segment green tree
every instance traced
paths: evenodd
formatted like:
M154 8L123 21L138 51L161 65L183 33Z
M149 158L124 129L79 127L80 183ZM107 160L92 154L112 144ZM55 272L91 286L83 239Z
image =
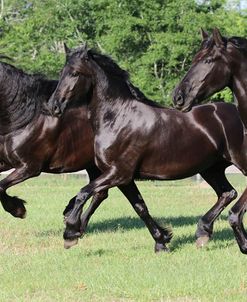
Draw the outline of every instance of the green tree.
M4 2L0 21L1 51L16 59L16 65L33 72L40 72L56 78L64 63L63 44L64 40L71 47L78 45L87 40L90 46L95 47L110 55L124 68L130 72L133 83L139 87L147 96L164 104L170 104L171 100L170 96L173 89L190 65L193 56L200 44L199 30L201 27L210 30L217 25L225 35L247 36L247 15L226 5L226 1L218 0L205 1L183 0L178 1L170 0L100 0L96 1L90 0L66 0L62 1L56 0L8 0L8 5ZM227 90L214 97L223 97L231 101L232 97Z

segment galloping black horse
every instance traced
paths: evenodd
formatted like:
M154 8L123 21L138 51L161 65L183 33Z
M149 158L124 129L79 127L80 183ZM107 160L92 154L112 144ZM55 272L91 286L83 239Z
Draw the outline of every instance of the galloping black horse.
M225 178L224 169L233 163L246 175L247 169L247 157L240 146L245 143L242 124L235 106L223 103L200 106L185 114L173 109L163 107L148 99L135 87L131 83L127 73L123 70L109 57L90 50L85 46L74 50L67 49L67 60L58 85L49 102L49 106L55 115L60 115L77 95L78 91L93 94L88 105L94 136L95 162L102 172L101 176L82 189L76 199L74 207L67 220L64 236L66 242L71 246L76 243L84 228L84 218L80 219L82 206L93 193L97 193L115 186L124 186L131 182L135 177L146 179L159 179L163 180L184 178L199 172L212 187L218 195L218 201L199 221L196 237L201 237L204 244L212 234L213 222L223 209L236 197L236 192ZM156 249L166 250L166 244L172 238L168 231L154 228L154 238L156 242ZM141 195L134 196L136 210L144 220L147 215L147 210L143 203ZM85 76L91 81L91 85L84 84Z
M178 85L174 91L174 103L178 109L185 111L189 111L193 105L201 102L206 98L226 87L229 87L233 93L238 106L239 113L242 121L245 127L245 141L247 130L247 39L238 37L227 38L222 36L219 30L216 27L210 37L205 31L202 31L202 41L200 49L192 61L192 65L182 80ZM247 188L239 200L230 211L229 220L234 231L241 250L247 254L247 235L242 224L243 216L247 208ZM231 119L236 118L231 116ZM244 152L247 152L246 147Z
M91 126L88 119L88 111L86 105L79 105L84 99L88 101L91 97L90 91L83 92L77 91L77 96L75 106L68 109L61 119L52 116L47 108L47 102L52 93L57 85L57 81L51 81L36 75L30 75L20 70L9 64L1 62L0 65L0 83L1 87L0 96L0 171L4 171L12 168L16 169L4 179L0 181L0 199L4 209L16 217L24 218L26 213L23 200L7 195L6 190L10 187L27 179L38 175L42 172L55 173L60 173L71 172L86 169L89 175L91 181L97 178L101 173L94 163L94 157L93 134ZM107 197L107 191L102 191L95 194L91 204L82 216L85 228L90 217L103 200ZM134 208L135 202L133 196L141 196L133 180L132 181L127 185L119 188L129 201ZM164 231L152 218L147 212L144 221L147 225L152 235L155 236L156 229ZM67 218L76 198L72 198L65 210L64 214ZM89 86L87 82L91 83L84 77L84 85ZM141 204L146 207L143 199Z
M15 67L1 61L0 69L0 171L5 171L14 168L14 171L0 182L0 199L4 209L15 217L24 218L26 213L23 200L16 197L9 196L6 192L8 188L27 179L38 175L42 172L53 173L63 173L76 171L86 169L91 180L97 178L101 173L94 164L93 157L92 130L87 118L87 110L85 106L81 106L76 108L70 108L61 119L51 116L46 106L48 100L57 85L57 81L48 80L41 76L37 75L30 75ZM95 197L98 203L107 197L107 191ZM74 198L72 198L70 203L65 212L69 211L73 204Z

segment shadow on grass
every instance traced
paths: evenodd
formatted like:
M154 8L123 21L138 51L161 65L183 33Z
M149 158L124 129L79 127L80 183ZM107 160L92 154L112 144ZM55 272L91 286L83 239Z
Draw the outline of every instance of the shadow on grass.
M125 231L145 228L143 221L137 217L119 217L121 218L110 219L98 222L93 222L89 225L86 234L94 233L99 233L110 232ZM172 228L176 227L191 226L195 225L195 231L196 229L197 222L201 216L180 216L176 217L156 217L155 220L159 222L159 224L163 226L167 225L171 225ZM229 227L218 231L215 231L211 240L215 242L220 242L216 244L218 249L226 245L224 242L234 239L234 236L230 226ZM174 236L171 242L170 246L172 251L176 251L186 244L193 244L195 241L195 237L194 232L190 235L177 237L174 231ZM53 229L38 232L35 235L38 237L58 237L62 236L64 229L63 228L55 230ZM221 215L221 220L227 220L227 215ZM147 234L148 237L148 231ZM222 242L222 244L219 243Z
M120 218L110 219L106 220L89 224L87 231L87 233L92 232L109 232L119 230L117 229L124 230L128 230L145 228L144 222L138 217L118 217ZM158 222L162 226L166 226L168 225L172 227L195 226L196 230L197 223L201 216L179 216L175 217L154 217L154 220ZM221 220L227 220L227 215L221 215Z
M210 250L217 249L226 248L224 247L229 246L234 244L236 243L229 242L234 239L234 235L229 225L229 229L225 228L221 230L216 231L213 233L213 237L210 240L210 242L217 242L217 245L211 246L210 247L210 243L204 248L209 248ZM174 237L171 242L170 247L172 252L178 250L187 244L195 244L195 235L193 234L176 238L176 234L174 234Z

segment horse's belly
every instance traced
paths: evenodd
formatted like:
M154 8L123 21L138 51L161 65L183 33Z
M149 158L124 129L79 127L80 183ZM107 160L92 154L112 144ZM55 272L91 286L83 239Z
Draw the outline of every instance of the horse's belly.
M50 162L48 168L49 172L54 173L54 172L59 173L73 172L85 169L93 160L93 152L92 150L88 150L88 152L84 152L87 151L85 147L84 146L84 150L82 149L69 153L59 153L55 154L55 155Z
M211 152L206 154L198 154L196 157L196 154L180 154L177 158L173 156L167 157L157 156L157 154L151 157L145 158L141 163L139 167L139 175L141 178L162 179L166 180L170 179L180 179L188 177L201 172L211 166L220 159L214 152Z

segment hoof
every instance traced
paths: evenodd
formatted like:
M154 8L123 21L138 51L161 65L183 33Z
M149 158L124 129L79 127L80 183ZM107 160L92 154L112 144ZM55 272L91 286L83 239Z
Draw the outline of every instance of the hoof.
M27 214L26 209L24 208L19 208L15 209L15 211L11 213L14 217L23 219L26 218Z
M73 246L78 244L78 238L71 240L64 240L64 248L67 249L71 248Z
M25 219L27 215L27 211L23 212L25 213L19 218Z
M166 252L166 253L171 251L170 250L170 249L165 246L164 244L160 243L156 243L155 246L155 250L154 248L155 252L155 253Z
M247 246L245 245L244 247L240 247L240 251L244 254L247 254Z
M196 241L196 247L199 248L203 248L206 244L207 246L208 240L209 242L209 237L205 236L201 237L199 237Z

